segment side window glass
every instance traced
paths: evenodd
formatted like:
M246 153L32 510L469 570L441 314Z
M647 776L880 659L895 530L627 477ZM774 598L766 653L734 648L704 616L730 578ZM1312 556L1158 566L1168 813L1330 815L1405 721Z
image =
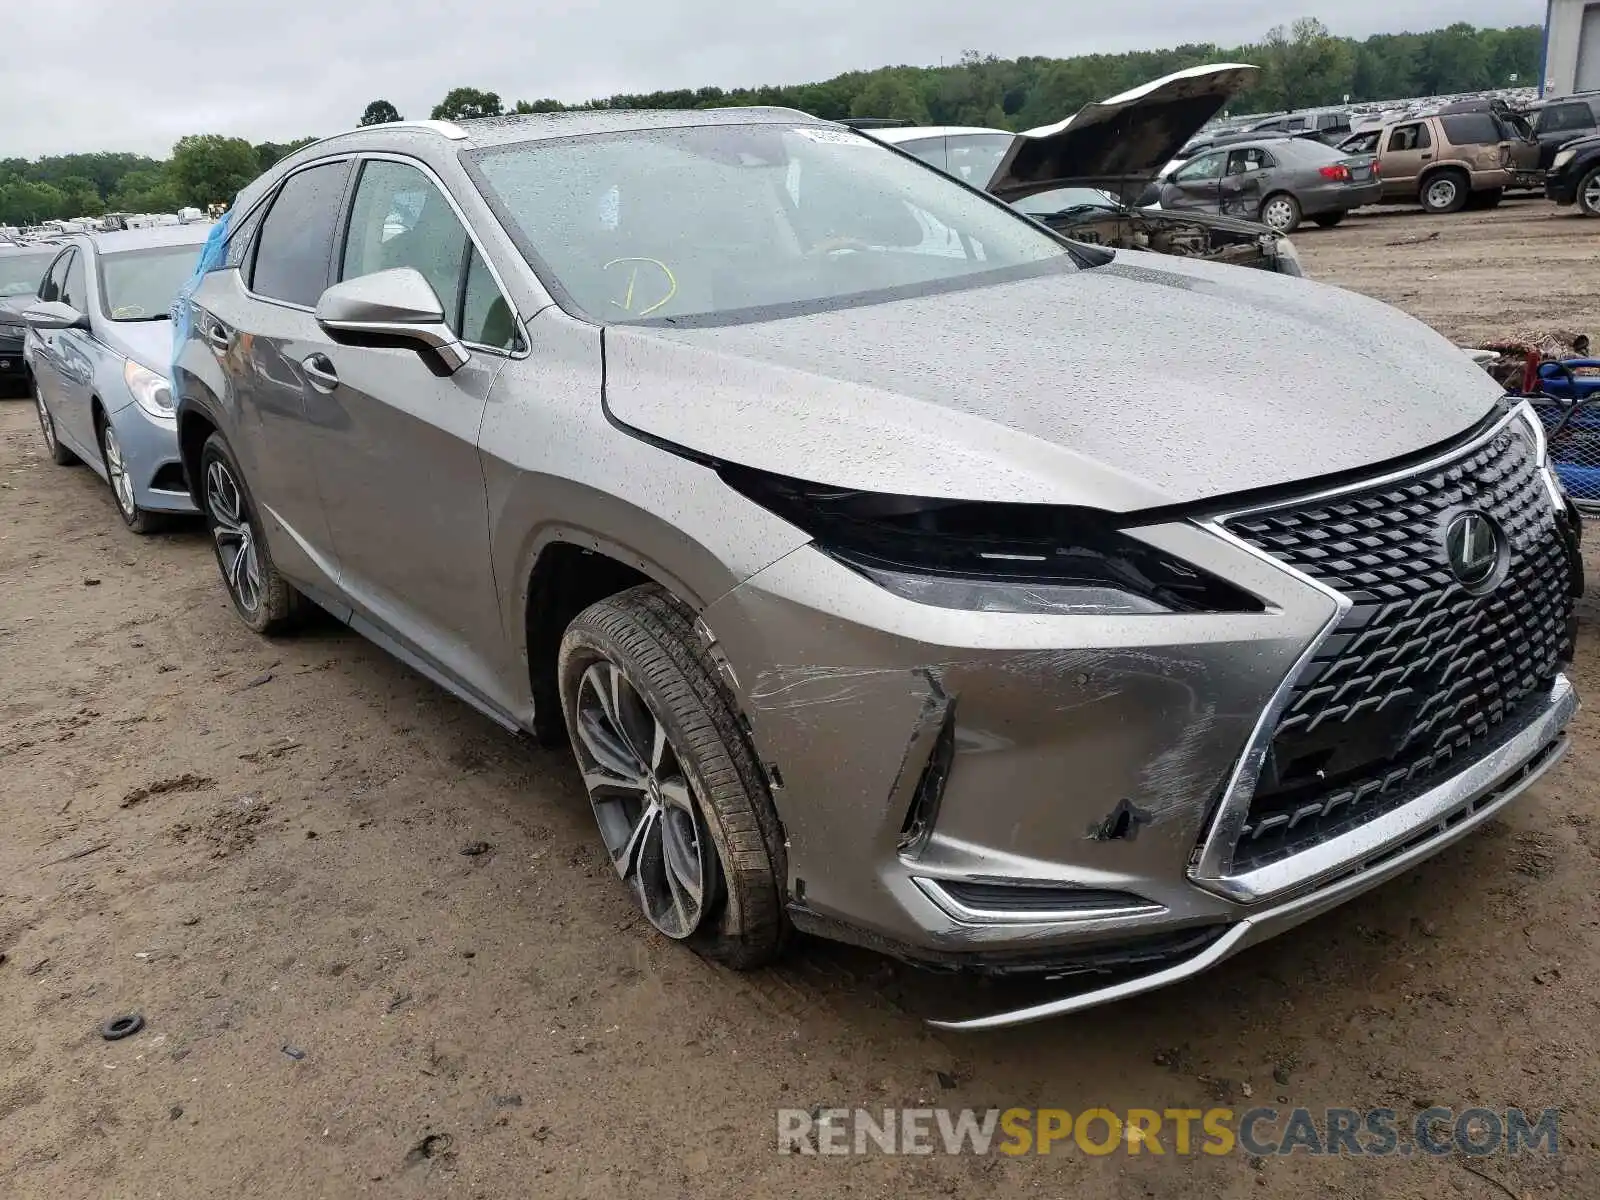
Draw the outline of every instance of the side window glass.
M465 286L460 336L463 340L508 351L515 350L519 340L514 314L499 290L485 263L474 246L471 250Z
M1430 149L1434 143L1429 126L1424 124L1415 127L1417 136L1416 143L1416 149Z
M60 300L82 313L88 313L88 300L84 262L84 255L78 251L73 251L68 256L65 272L65 281L62 287Z
M945 140L941 138L933 138L901 143L899 148L942 171L949 172L949 163Z
M447 324L460 336L460 315L469 239L459 219L437 187L417 168L393 161L373 160L364 163L352 208L339 279L347 280L390 269L409 267L421 273L440 300Z
M263 204L256 207L245 221L231 229L220 269L243 268L256 231L260 226L267 207Z
M318 165L291 175L281 188L261 226L251 284L252 290L261 296L313 307L326 287L337 216L347 172L346 162Z
M1201 182L1219 177L1223 166L1224 156L1220 154L1210 154L1195 161L1176 173L1175 180L1182 183Z
M75 252L67 251L56 258L41 282L38 297L41 301L60 301L67 265Z

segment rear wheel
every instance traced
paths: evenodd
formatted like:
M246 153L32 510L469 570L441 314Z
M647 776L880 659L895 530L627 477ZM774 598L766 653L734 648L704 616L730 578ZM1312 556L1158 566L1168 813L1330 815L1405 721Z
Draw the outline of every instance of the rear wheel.
M268 636L289 630L300 612L301 596L276 570L241 471L221 434L212 434L204 445L201 462L202 505L219 567L237 613L251 629Z
M1466 206L1470 192L1468 179L1463 173L1453 170L1444 170L1427 177L1422 183L1419 192L1419 201L1426 212L1440 215L1457 213Z
M1348 214L1345 212L1328 213L1317 215L1313 219L1318 226L1324 228L1333 228L1341 224Z
M1302 220L1301 207L1295 197L1288 193L1279 193L1268 197L1263 201L1260 211L1260 221L1279 234L1291 234L1297 230Z
M76 455L59 441L52 415L44 399L39 384L34 382L34 397L42 434L47 450L53 462L58 465L70 465L79 461Z
M135 497L133 480L128 470L114 427L105 419L99 422L102 458L107 469L108 480L118 512L131 530L141 535L153 533L164 527L164 521L160 514L150 513L139 507Z
M558 665L561 700L569 734L608 857L645 918L657 931L738 970L761 966L777 956L785 940L783 839L767 786L736 713L694 631L692 615L660 587L645 584L600 601L577 616L562 637Z
M1591 217L1600 217L1600 164L1588 172L1579 183L1577 191L1577 203L1580 211L1585 215Z

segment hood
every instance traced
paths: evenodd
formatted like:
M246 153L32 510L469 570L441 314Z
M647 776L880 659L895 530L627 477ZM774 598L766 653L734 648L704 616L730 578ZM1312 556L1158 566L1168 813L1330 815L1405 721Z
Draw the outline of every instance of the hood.
M1473 426L1501 398L1502 390L1449 341L1398 311L1350 292L1266 272L1122 250L1111 265L932 295L751 323L694 329L612 326L605 328L605 396L610 416L638 431L713 459L825 485L933 498L1085 506L1120 512L1201 500L1363 468L1437 445Z
M987 185L987 190L1010 203L1038 192L1069 186L1096 187L1119 195L1129 204L1199 130L1222 110L1232 96L1258 81L1260 68L1239 64L1222 64L1189 68L1085 108L1063 122L1017 134Z
M97 322L96 335L108 346L164 377L170 377L173 340L172 324L170 320Z

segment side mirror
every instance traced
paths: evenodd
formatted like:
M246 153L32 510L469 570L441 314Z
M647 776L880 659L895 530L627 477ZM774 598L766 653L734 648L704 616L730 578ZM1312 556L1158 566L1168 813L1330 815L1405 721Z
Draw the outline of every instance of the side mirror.
M39 301L25 309L21 315L28 327L41 331L56 331L88 327L87 317L72 306L58 301Z
M471 356L445 322L441 302L425 278L413 268L395 268L345 281L323 291L314 314L319 325L337 340L355 342L367 339L406 343L434 351L451 374L468 364Z

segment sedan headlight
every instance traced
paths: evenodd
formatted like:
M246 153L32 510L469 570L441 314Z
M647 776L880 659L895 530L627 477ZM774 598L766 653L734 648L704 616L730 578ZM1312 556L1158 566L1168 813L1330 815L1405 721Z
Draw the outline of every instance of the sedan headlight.
M21 324L15 324L5 321L0 321L0 337L12 337L20 339L24 336L26 330L26 326Z
M150 416L166 420L173 418L175 410L170 387L166 378L128 359L124 369L124 380L138 406Z
M934 607L981 612L1100 616L1182 612L1260 612L1263 604L1255 597L1118 529L1116 515L1078 508L958 501L878 494L824 486L735 467L721 469L723 480L748 498L810 534L818 548L896 596Z
M1552 169L1556 171L1560 171L1573 161L1577 155L1577 151L1573 149L1563 149L1558 152L1554 158L1552 164Z

